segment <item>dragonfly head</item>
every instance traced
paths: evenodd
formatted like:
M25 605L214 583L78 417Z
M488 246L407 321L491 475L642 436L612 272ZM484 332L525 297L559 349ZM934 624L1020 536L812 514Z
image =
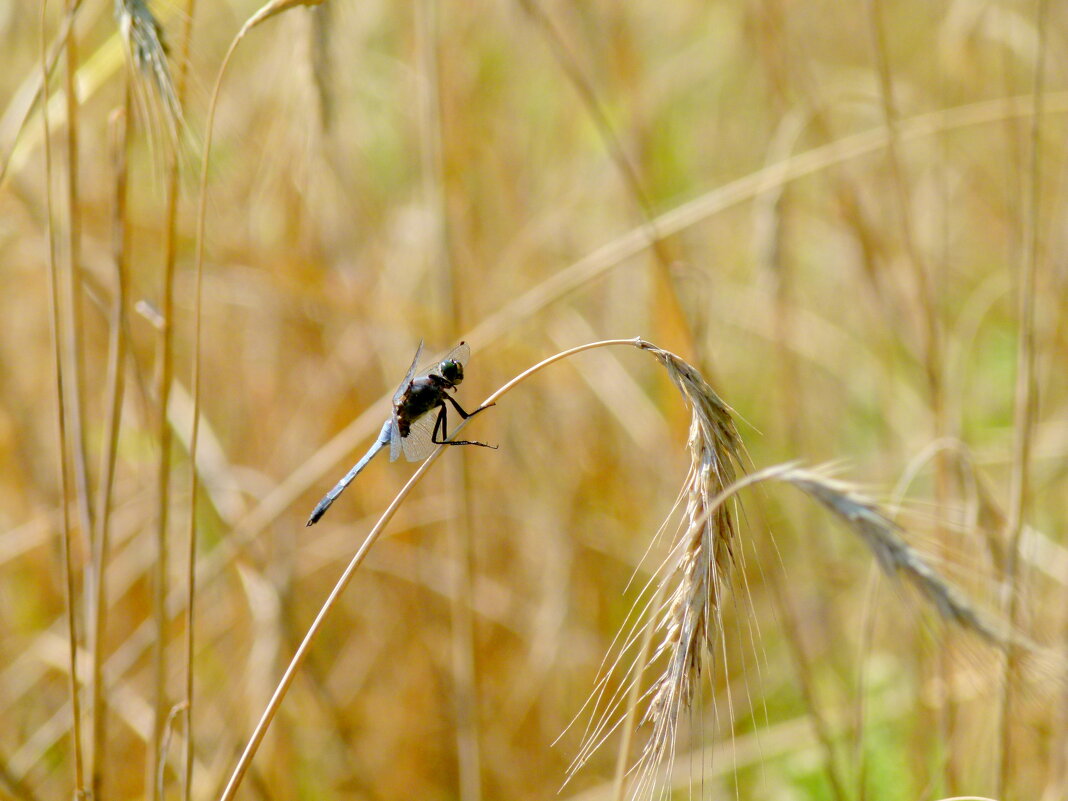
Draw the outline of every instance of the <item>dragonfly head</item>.
M463 367L461 363L452 359L448 359L441 362L439 368L441 376L454 385L462 382L463 378Z

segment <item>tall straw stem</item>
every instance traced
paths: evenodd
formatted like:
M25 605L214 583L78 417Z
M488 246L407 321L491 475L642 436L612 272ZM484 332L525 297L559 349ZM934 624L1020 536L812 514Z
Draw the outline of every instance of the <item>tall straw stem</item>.
M65 310L68 319L65 334L68 340L66 357L69 361L71 378L67 407L73 459L72 463L82 541L87 547L93 530L84 415L84 363L80 337L84 329L84 318L82 306L81 210L79 204L79 107L76 90L76 77L78 58L75 28L73 24L68 29L65 44L64 97L67 119L66 132L67 165L68 169L66 199L68 223L67 232L67 285L68 301ZM90 560L85 579L87 596L94 582L94 568ZM77 4L72 0L67 7L67 15L73 20Z
M1036 0L1036 27L1039 39L1035 59L1033 86L1034 111L1031 117L1029 169L1026 173L1027 201L1023 225L1024 229L1017 295L1019 326L1016 359L1016 378L1014 392L1014 443L1009 505L1006 525L1009 548L1006 564L1007 620L1014 628L1019 624L1022 591L1019 564L1019 549L1030 498L1031 459L1038 394L1035 378L1036 339L1035 300L1040 245L1039 218L1041 191L1041 127L1044 109L1045 63L1048 33L1047 26L1048 0ZM1006 657L1000 709L1000 754L996 795L1005 796L1012 778L1012 700L1021 653L1019 647L1010 644Z
M93 562L96 566L97 576L90 608L92 616L89 647L91 658L91 749L90 786L93 799L102 798L106 742L106 719L107 711L103 676L107 611L106 572L109 559L112 498L124 389L126 347L125 328L127 253L127 162L132 126L130 78L126 84L123 106L113 115L111 122L111 144L115 191L112 224L112 249L116 283L109 318L107 422L99 476L96 527L93 543Z
M81 730L81 710L77 672L77 643L75 601L76 593L74 576L70 514L70 494L66 471L67 435L64 409L65 399L61 338L62 330L60 315L60 287L52 224L53 206L51 189L52 185L51 137L47 111L48 103L48 73L46 43L46 0L42 0L40 7L40 56L42 75L42 117L45 173L46 225L50 280L50 313L57 395L57 432L58 460L61 494L63 550L63 564L65 583L65 604L69 653L68 688L71 702L74 775L74 789L76 799L84 798L85 792Z
M193 666L196 577L196 547L195 528L192 519L195 512L195 500L191 500L191 511L186 554L187 599L185 619L184 659L185 675L184 697L181 705L185 732L182 771L182 798L187 801L191 798L195 740L192 720L194 704L194 675ZM176 253L178 205L180 187L178 142L168 167L166 212L167 222L165 245L165 280L172 307L166 314L168 338L163 345L169 359L173 363L173 337L170 322L173 311L173 284ZM187 0L181 36L181 48L176 87L176 96L179 109L184 108L187 88L193 24L196 8L196 0ZM197 293L197 358L199 353L200 292L198 282ZM191 451L190 462L195 477L195 450ZM170 430L166 423L166 405L162 407L165 429ZM167 615L165 596L162 612L165 620ZM195 427L198 413L194 414ZM161 464L161 471L167 467Z
M168 708L165 684L165 634L167 621L168 537L170 502L170 477L173 436L168 413L174 366L174 292L180 183L179 178L181 131L179 130L168 156L166 191L162 306L160 334L159 412L157 419L157 435L160 443L159 462L157 468L157 559L155 577L154 618L157 634L154 652L155 676L155 700L152 755L149 766L149 777L158 777ZM183 798L187 799L193 742L191 727L192 703L191 635L192 630L193 562L196 554L192 550L187 559L187 591L190 599L186 609L186 640L185 644L186 680L182 710L186 733L183 760ZM176 90L178 109L184 107L189 66L191 34L196 0L187 0L183 21ZM152 782L154 799L160 791L159 781Z

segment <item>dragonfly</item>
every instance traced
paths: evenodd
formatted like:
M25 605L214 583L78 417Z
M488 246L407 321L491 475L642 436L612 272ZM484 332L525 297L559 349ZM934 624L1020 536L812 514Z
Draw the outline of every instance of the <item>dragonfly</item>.
M408 461L421 461L438 445L497 447L484 442L464 440L450 440L448 434L447 408L450 404L464 421L490 407L482 406L469 413L448 393L455 392L464 377L464 366L470 358L470 349L466 342L461 342L440 360L417 372L416 367L424 347L421 341L404 379L393 396L391 415L382 426L378 438L368 451L352 468L316 505L306 524L310 526L318 522L336 499L379 452L388 446L390 451L390 461L396 461L402 452Z

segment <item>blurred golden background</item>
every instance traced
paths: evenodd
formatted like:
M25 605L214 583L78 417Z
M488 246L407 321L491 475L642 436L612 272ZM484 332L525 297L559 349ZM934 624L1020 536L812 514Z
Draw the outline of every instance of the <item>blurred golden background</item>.
M258 7L251 2L54 1L0 5L0 685L0 796L27 801L65 796L76 783L102 799L218 798L285 668L341 571L414 468L379 456L312 529L303 525L313 505L371 444L419 339L438 353L466 338L474 353L457 397L468 410L517 373L563 349L600 339L644 337L694 363L733 411L751 470L796 460L858 484L903 525L903 536L975 607L1015 632L1007 652L944 620L908 585L881 578L870 553L844 525L791 487L765 484L744 491L708 659L652 798L907 799L965 796L1054 800L1068 796L1068 688L1064 680L1068 427L1064 178L1068 8L1046 0L737 0L733 2L328 2L281 12L247 28L221 78L207 165L198 348L197 208L211 96L227 49ZM237 794L246 799L610 799L623 736L616 730L564 786L592 713L584 704L603 676L610 693L628 686L616 636L644 614L656 568L672 556L673 504L688 473L688 409L662 368L642 351L618 346L583 353L543 369L463 430L500 448L450 448L406 500L325 620ZM69 607L73 610L81 748L73 744ZM195 513L194 652L187 654L191 514ZM645 724L623 748L631 766L652 734ZM195 407L199 409L194 502L189 459ZM40 87L48 63L47 151Z

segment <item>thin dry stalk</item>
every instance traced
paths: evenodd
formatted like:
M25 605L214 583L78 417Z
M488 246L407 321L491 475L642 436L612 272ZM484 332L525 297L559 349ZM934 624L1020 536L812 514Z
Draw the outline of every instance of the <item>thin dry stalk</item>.
M74 29L72 25L68 31L65 45L64 100L66 107L67 191L66 195L67 215L67 303L65 309L67 320L65 333L71 380L67 399L68 425L71 437L74 478L82 538L88 552L93 529L84 416L84 363L80 335L84 329L82 309L81 209L79 203L79 106L76 93L75 80L77 65L77 48ZM95 580L93 567L91 563L86 574L86 590L90 592ZM67 12L72 18L75 6L72 1L68 6Z
M171 150L167 177L165 254L164 269L164 332L162 337L163 365L160 393L161 424L160 435L167 438L167 456L161 454L159 469L161 489L166 490L168 485L163 476L169 476L171 430L167 416L173 365L173 345L174 283L180 186L178 153L176 147ZM196 541L191 531L187 543L186 566L185 650L184 654L185 672L184 698L180 704L185 732L182 773L182 798L187 801L191 798L194 757L194 734L192 722L194 695L193 666L196 576ZM174 97L177 105L177 120L181 120L181 111L186 95L195 4L195 0L187 0L181 39L181 52L178 70L178 82ZM160 492L159 510L162 517L169 504L168 492ZM167 616L166 601L164 597L163 616Z
M1017 341L1016 378L1014 396L1014 441L1008 517L1006 530L1009 547L1006 563L1007 605L1006 613L1009 625L1015 627L1020 613L1022 592L1019 567L1019 552L1030 493L1031 456L1038 399L1035 371L1036 338L1035 305L1040 239L1039 220L1041 189L1041 126L1044 114L1045 64L1048 32L1047 28L1048 0L1037 0L1036 23L1039 38L1035 58L1030 163L1027 173L1027 200L1018 290L1019 335ZM997 785L998 795L1005 795L1011 780L1012 748L1012 698L1019 668L1019 651L1011 646L1007 653L1000 709L1000 755Z
M156 478L156 558L154 564L153 624L155 629L153 652L154 698L152 738L146 768L154 800L159 801L161 789L155 777L161 773L160 765L164 758L163 741L166 717L170 708L165 685L166 639L167 614L166 607L169 561L170 489L173 433L168 417L173 376L174 300L175 250L179 184L178 180L177 137L173 135L169 158L166 194L166 220L161 310L159 332L158 414L156 418L157 436L160 445ZM115 13L122 33L132 81L139 75L147 75L156 88L176 132L181 118L181 102L171 80L165 54L161 26L141 0L116 0ZM179 67L183 82L188 63L187 51ZM186 26L190 24L191 15L187 15Z
M300 6L313 7L323 4L326 0L272 0L263 5L254 15L247 20L238 36L238 39L253 28L274 16Z
M177 144L181 124L193 10L191 2L184 17L182 57L179 66L179 87L175 89L169 70L162 27L142 0L116 0L115 11L130 69L130 80L144 75L160 99L171 140L166 193L163 287L160 333L160 352L157 394L159 401L156 425L160 445L156 486L157 515L154 571L153 622L155 633L153 648L154 703L152 736L147 759L146 771L153 798L158 800L162 791L156 777L163 774L165 719L171 709L165 686L167 607L167 588L169 569L170 477L173 437L168 415L173 374L174 280L178 194L179 190ZM192 709L188 693L182 704L187 722ZM193 746L188 724L184 743L187 751ZM187 752L183 777L192 764Z
M102 798L103 774L105 761L107 708L104 687L104 644L107 620L106 572L110 554L110 533L112 496L124 391L124 370L126 351L125 326L127 249L126 235L127 187L127 146L131 135L130 94L127 86L125 104L111 119L112 156L115 184L112 242L116 281L109 321L107 429L105 435L105 445L101 460L93 560L97 570L97 578L91 606L93 617L90 648L92 664L91 685L91 790L93 798Z
M57 423L58 467L60 478L63 531L63 559L65 582L65 601L69 650L68 688L71 702L74 776L75 797L81 799L85 794L79 689L77 673L77 636L75 620L75 600L76 594L72 553L72 537L69 512L70 498L66 472L67 437L64 408L65 398L62 359L59 279L52 225L53 210L51 189L52 171L48 114L48 74L46 44L46 1L42 0L40 15L40 53L42 77L42 114L45 173L46 215L46 231L51 288L50 299L50 314L54 355L54 365L57 393Z
M74 25L70 25L65 43L64 82L64 101L66 109L67 190L66 194L67 216L67 293L65 337L70 380L66 407L70 437L72 465L81 536L88 558L82 571L85 610L93 611L101 568L95 560L95 547L93 543L94 521L89 476L85 420L85 368L81 337L84 330L82 259L82 223L80 202L79 106L75 79L78 62L78 51ZM69 0L66 15L73 20L77 0Z
M141 76L154 88L163 110L172 147L167 180L165 255L160 333L160 354L157 393L159 408L156 424L160 446L156 480L156 556L153 574L153 623L155 630L153 650L153 727L146 768L147 782L152 788L152 797L158 800L158 776L163 756L164 721L170 707L165 682L167 612L166 605L169 564L168 532L170 520L170 466L172 454L172 432L167 415L173 378L174 270L177 199L177 141L182 119L180 89L176 92L169 70L162 27L142 0L115 0L115 13L129 67L129 81L134 82ZM183 83L188 61L188 35L183 44L183 57L179 67ZM146 129L150 128L149 104L145 102ZM186 14L186 32L191 22L191 14ZM142 98L151 93L141 90Z
M439 446L420 466L394 499L370 532L351 560L320 609L293 656L270 699L220 797L220 801L230 801L234 796L253 758L296 674L306 657L313 641L331 611L363 561L370 548L377 540L388 523L411 491L444 450L445 446ZM454 437L462 430L466 421L462 421L453 433Z

